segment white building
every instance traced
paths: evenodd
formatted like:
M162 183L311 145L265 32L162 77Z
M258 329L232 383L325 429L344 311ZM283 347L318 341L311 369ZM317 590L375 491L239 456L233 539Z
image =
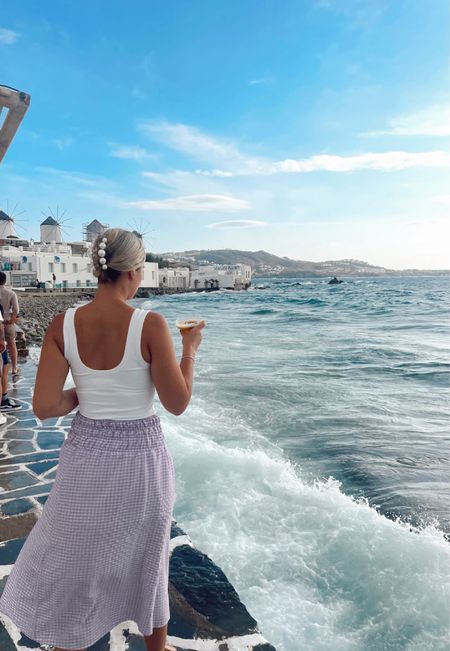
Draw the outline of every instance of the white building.
M32 240L21 240L14 234L14 223L12 218L0 211L0 269L7 274L7 283L15 288L35 287L37 281L58 289L71 288L88 288L97 286L97 280L92 273L92 263L90 254L92 242L86 241L66 243L62 241L60 224L50 216L40 224L41 242L36 243ZM158 288L158 263L146 262L141 287L146 288ZM91 224L90 235L100 232L100 228L106 228L95 219Z
M186 290L190 285L190 271L188 267L178 267L176 268L162 268L158 269L158 285L162 288Z
M205 289L211 287L216 287L230 289L243 289L251 285L251 269L250 265L242 264L234 265L201 265L191 272L190 281L190 288L195 289Z
M84 226L83 233L85 237L83 241L66 243L62 241L60 223L51 217L46 218L40 225L41 242L37 242L20 239L15 235L13 219L0 210L0 269L7 274L7 284L15 288L35 287L37 281L58 289L97 287L97 280L92 274L92 263L90 253L93 239L107 227L96 220ZM251 284L251 266L244 264L228 265L202 265L192 271L187 267L165 268L158 269L157 262L145 262L143 280L140 287L147 289L163 288L183 291L190 289L201 290L211 288L244 289Z

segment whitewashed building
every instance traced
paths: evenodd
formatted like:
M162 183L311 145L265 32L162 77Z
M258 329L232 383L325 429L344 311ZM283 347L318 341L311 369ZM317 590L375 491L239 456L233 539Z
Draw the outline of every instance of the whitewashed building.
M60 224L51 217L46 218L40 225L41 242L35 242L31 240L21 240L14 234L13 219L4 213L0 213L0 269L7 274L7 284L15 288L35 287L37 280L46 286L64 290L66 288L88 288L97 286L97 280L92 274L92 263L90 253L92 241L85 241L66 243L62 241ZM146 262L141 287L150 289L158 287L158 264L151 262ZM97 231L101 225L98 221L92 229ZM57 279L53 281L53 273Z
M179 267L175 268L158 268L158 283L160 288L186 290L190 285L190 271L188 267Z
M195 289L204 289L216 287L228 289L243 289L251 285L251 266L244 264L237 264L235 265L201 265L197 268L191 271L190 282L190 288Z

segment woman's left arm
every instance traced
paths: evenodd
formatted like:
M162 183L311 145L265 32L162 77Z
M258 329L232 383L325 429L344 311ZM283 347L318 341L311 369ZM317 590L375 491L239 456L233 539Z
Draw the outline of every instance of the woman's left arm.
M34 390L32 407L35 414L40 420L52 417L64 416L72 411L78 404L78 399L75 388L64 390L64 385L69 369L69 365L64 355L63 324L64 314L57 314L47 329L43 342Z

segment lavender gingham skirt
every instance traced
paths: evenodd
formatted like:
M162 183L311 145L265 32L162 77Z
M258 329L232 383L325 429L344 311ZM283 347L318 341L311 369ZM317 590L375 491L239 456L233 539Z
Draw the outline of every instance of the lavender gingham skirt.
M128 621L136 622L141 635L150 635L154 627L164 626L169 620L168 580L170 527L175 495L175 478L172 458L166 446L158 415L127 421L89 419L77 412L61 451L54 484L38 520L29 534L8 577L0 602L0 612L5 614L30 638L40 643L71 649L85 648L93 644L119 624Z

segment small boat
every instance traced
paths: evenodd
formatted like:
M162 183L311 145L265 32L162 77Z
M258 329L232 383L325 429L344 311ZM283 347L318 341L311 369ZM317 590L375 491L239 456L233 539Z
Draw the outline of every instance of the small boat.
M343 281L338 279L337 277L333 277L328 283L329 284L339 284L343 282Z

